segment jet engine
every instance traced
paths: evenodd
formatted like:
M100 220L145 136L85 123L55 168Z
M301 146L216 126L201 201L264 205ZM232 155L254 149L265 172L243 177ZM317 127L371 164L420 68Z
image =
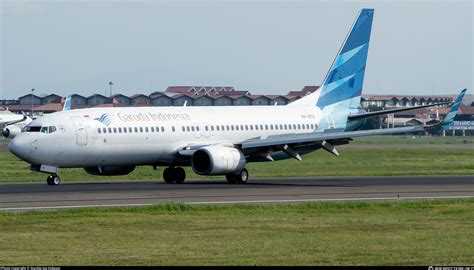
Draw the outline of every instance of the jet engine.
M19 127L15 126L8 126L2 131L2 135L7 138L13 138L19 134L21 133L21 129Z
M97 167L85 167L83 168L85 172L91 175L108 176L122 175L126 175L132 172L135 168L135 166L99 166Z
M198 174L203 175L220 175L233 173L237 173L243 170L245 166L246 162L244 154L239 150L235 148L228 147L222 146L207 146L197 150L192 156L191 160L193 171Z

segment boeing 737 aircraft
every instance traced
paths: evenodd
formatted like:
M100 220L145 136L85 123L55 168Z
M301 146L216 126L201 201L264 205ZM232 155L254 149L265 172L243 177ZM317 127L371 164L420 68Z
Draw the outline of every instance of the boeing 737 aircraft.
M366 112L360 108L360 103L374 10L364 8L358 16L319 89L315 92L285 106L161 107L100 108L69 110L46 115L33 121L9 143L9 150L21 159L31 164L32 170L50 174L47 179L49 186L61 183L58 174L59 168L83 168L88 173L94 175L124 175L133 171L136 166L165 166L163 177L166 183L182 183L186 176L182 166L191 166L195 173L202 175L225 175L229 183L245 183L248 179L248 171L244 168L248 162L270 162L290 158L301 160L301 156L319 149L323 149L335 155L339 155L335 146L347 144L356 137L415 132L440 128L452 122L466 90L463 90L452 106L449 114L435 125L371 130L358 130L368 117L427 106L396 109L379 112Z

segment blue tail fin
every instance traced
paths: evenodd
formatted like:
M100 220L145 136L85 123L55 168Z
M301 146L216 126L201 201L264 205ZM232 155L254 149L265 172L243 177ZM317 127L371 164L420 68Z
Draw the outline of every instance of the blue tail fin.
M349 108L356 108L360 106L360 99L362 91L363 82L368 50L374 11L373 9L362 9L352 27L326 76L319 90L303 98L292 103L295 105L316 105L323 110L326 107L333 104L341 104L336 107L341 109L345 109L349 115Z
M63 111L66 111L71 110L72 105L71 102L71 96L67 96L65 100L64 106L63 107Z
M351 99L351 105L358 107L360 104L360 98L362 93L362 89L366 64L374 10L372 9L363 9L360 13L351 31L332 65L330 70L325 78L317 104L321 109L328 105Z
M455 117L459 108L460 107L467 89L463 89L465 90L462 90L455 101L451 107L449 112L444 118L441 122L442 127L443 126L447 126L453 123Z

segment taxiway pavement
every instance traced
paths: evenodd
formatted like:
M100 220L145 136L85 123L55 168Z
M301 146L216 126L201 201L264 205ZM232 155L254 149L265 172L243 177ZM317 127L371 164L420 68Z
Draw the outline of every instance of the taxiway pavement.
M57 186L49 186L45 183L25 184L0 184L0 210L14 211L71 208L99 206L132 206L149 205L166 202L176 202L198 204L253 203L278 203L318 201L369 200L450 198L465 198L474 197L474 176L407 176L405 177L334 177L312 178L280 178L252 179L246 184L229 184L224 180L189 180L182 184L166 184L161 181L146 181L69 183L65 182Z

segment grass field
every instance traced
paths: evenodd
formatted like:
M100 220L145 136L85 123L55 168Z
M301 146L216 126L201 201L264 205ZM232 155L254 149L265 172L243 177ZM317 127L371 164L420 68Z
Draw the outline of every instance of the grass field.
M0 265L354 265L470 265L474 260L474 200L434 200L436 201L337 202L285 205L239 205L215 206L161 205L139 208L84 209L47 212L0 213Z
M252 163L247 166L251 177L291 177L328 176L384 176L407 175L474 175L474 148L470 147L463 148L457 147L451 149L448 143L445 147L418 147L414 145L409 147L388 145L381 148L339 147L340 156L336 157L322 150L303 156L302 163L292 159L276 162ZM47 178L45 174L31 172L27 163L21 161L6 150L1 150L0 155L0 183L15 182L43 182ZM131 174L124 176L101 177L88 175L81 169L61 169L60 174L63 180L68 182L79 181L96 181L129 180L156 180L162 178L162 170L155 171L148 165L147 167L139 167ZM204 178L193 173L191 169L186 168L188 178L195 179ZM223 179L223 177L210 177L212 178Z

